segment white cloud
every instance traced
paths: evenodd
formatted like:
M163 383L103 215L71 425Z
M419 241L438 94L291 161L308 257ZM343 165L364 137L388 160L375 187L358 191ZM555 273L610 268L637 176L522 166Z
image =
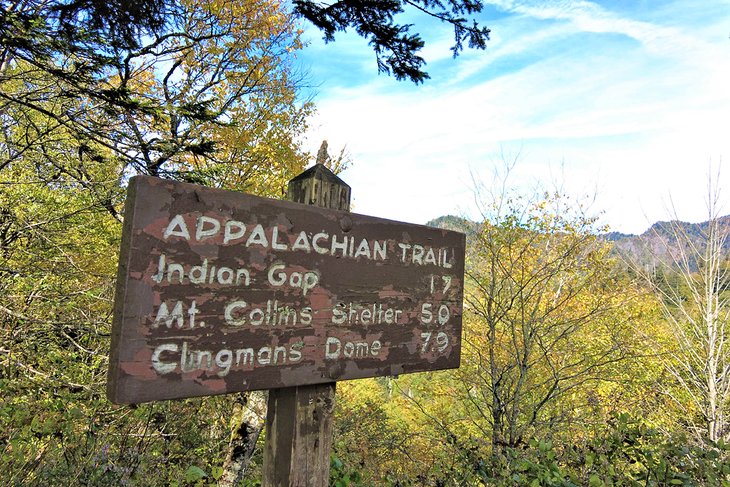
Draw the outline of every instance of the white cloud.
M418 87L399 85L384 77L335 89L323 88L317 101L319 113L309 138L313 152L325 137L333 148L347 144L356 164L342 176L354 187L355 211L420 223L437 216L471 206L469 170L489 175L500 147L524 152L515 175L529 186L528 179L549 180L565 164L566 188L599 190L596 208L605 210L608 223L621 230L637 232L666 215L661 202L671 192L683 218L698 221L704 217L702 201L707 164L730 155L730 138L726 130L730 107L730 71L725 62L730 44L725 30L730 16L692 14L704 23L681 28L648 20L644 11L639 21L588 2L500 2L498 7L516 14L503 20L504 29L485 52L470 53L452 62L452 73ZM523 64L505 69L500 65L519 58Z

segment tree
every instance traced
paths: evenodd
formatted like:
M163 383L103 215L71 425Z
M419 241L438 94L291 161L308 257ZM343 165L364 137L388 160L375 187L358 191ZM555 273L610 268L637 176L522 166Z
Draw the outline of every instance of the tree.
M125 0L96 1L74 0L36 1L1 0L0 17L0 101L5 145L9 144L9 128L14 125L14 118L7 113L14 106L48 115L62 125L73 126L74 119L48 106L48 102L82 99L112 107L141 107L123 90L115 90L99 85L109 67L120 61L120 52L138 47L139 38L159 32L165 24L165 7L162 1L136 2ZM7 159L0 161L0 169L20 154L6 147Z
M16 54L0 77L0 106L6 119L4 139L0 144L0 169L20 157L33 157L48 168L46 172L83 181L78 168L94 163L117 164L125 174L129 171L260 192L275 188L274 195L307 160L295 141L304 131L311 105L297 101L298 78L293 74L288 54L301 47L296 26L276 2L205 2L192 0L178 3L165 17L166 25L160 33L139 39L134 47L120 47L103 38L92 44L94 48L53 55L39 69L37 61ZM69 65L85 76L65 77ZM110 53L100 59L99 50Z
M189 481L202 472L212 478L222 478L230 450L236 447L247 398L193 400L122 407L110 405L104 395L115 271L121 230L119 215L129 175L142 173L243 190L261 195L278 196L285 182L301 171L307 159L297 143L312 107L298 99L298 78L291 67L290 54L300 47L297 30L290 15L275 1L207 2L192 0L178 3L159 30L137 38L131 45L82 29L74 32L78 41L90 36L81 50L50 49L43 59L14 46L6 47L0 81L0 243L0 385L4 395L0 413L0 467L12 484L164 485ZM28 26L44 34L35 49L52 40L56 27L50 9L61 2L19 2L12 8L38 9Z
M90 82L108 66L119 62L118 52L140 47L141 39L164 31L169 19L180 12L178 3L162 0L139 2L127 0L55 0L51 2L3 0L0 21L0 77L11 61L25 61L73 89L107 104L131 107L136 105L124 90L108 89L104 91L88 88ZM334 41L336 32L353 28L361 36L367 39L375 52L378 72L392 74L399 80L407 79L419 84L430 77L423 69L426 61L417 54L425 44L419 34L409 33L412 25L395 23L395 17L407 11L424 14L450 25L454 32L454 43L451 49L455 58L463 50L465 42L469 48L485 49L491 29L480 26L473 17L481 12L484 5L481 0L399 0L375 1L339 0L327 5L311 0L294 0L292 12L311 22L322 31L327 42ZM69 53L85 61L60 65L55 61Z
M42 59L52 51L58 54L63 49L68 50L81 49L91 36L98 39L105 38L108 45L132 47L136 46L140 36L158 31L164 24L167 5L161 0L152 0L144 2L137 2L129 0L58 0L54 2L40 2L32 0L18 1L3 0L0 4L3 8L0 17L0 31L3 41L3 56L19 56L27 59Z
M477 230L467 264L467 280L465 294L465 366L458 373L466 395L461 399L475 423L491 440L494 451L523 444L532 436L556 429L558 424L569 424L590 410L601 410L602 396L612 390L611 382L622 380L621 368L640 355L631 324L642 312L636 295L610 255L610 247L598 239L594 218L586 217L579 207L571 206L568 199L558 193L545 194L543 198L530 202L507 198L497 200Z
M663 374L653 346L662 328L655 323L658 317L656 304L612 253L611 244L600 238L601 229L580 203L556 191L522 199L503 189L479 198L485 202L480 223L451 218L441 219L443 224L467 233L467 246L461 367L455 371L409 375L383 383L382 392L389 418L406 427L410 455L402 461L410 471L393 479L416 478L425 485L464 484L521 485L533 466L535 476L556 474L557 454L566 459L589 451L607 433L606 423L615 415L629 410L653 423L658 417L652 413L660 399L651 388ZM573 484L588 484L588 475ZM360 422L367 428L367 414Z
M294 12L308 20L324 32L324 38L326 42L334 41L336 32L352 28L361 36L368 39L375 52L378 72L392 74L399 80L409 79L418 85L430 77L422 68L426 61L416 53L425 45L419 34L409 33L412 24L396 24L393 18L407 9L425 14L451 25L454 30L454 44L451 49L455 58L463 49L465 41L470 48L485 49L489 39L490 29L479 26L475 19L470 21L463 16L472 16L482 11L483 5L482 0L451 0L447 2L440 0L339 0L329 4L324 4L311 0L294 0Z
M679 221L675 207L671 209L672 220L664 225L653 227L652 242L646 242L653 257L654 265L648 269L637 262L633 263L635 269L640 273L659 299L662 311L674 339L672 345L664 348L664 363L679 389L664 388L682 408L688 418L697 418L689 426L700 440L707 441L730 440L730 331L727 326L730 316L730 268L727 242L730 231L728 218L721 218L721 193L715 182L718 178L709 177L707 192L707 222L700 225L689 225Z

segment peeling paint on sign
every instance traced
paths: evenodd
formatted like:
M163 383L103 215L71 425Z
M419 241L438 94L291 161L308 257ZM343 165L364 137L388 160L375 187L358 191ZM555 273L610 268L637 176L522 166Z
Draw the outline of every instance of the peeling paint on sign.
M266 389L459 367L460 352L465 236L460 233L143 176L134 177L129 185L115 304L108 388L108 397L115 403L130 403L208 395L256 389Z

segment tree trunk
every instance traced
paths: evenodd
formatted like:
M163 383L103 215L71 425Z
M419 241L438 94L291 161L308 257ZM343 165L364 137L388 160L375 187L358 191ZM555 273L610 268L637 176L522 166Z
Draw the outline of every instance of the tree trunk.
M238 485L243 479L254 452L257 441L265 423L266 409L266 398L264 392L254 391L238 394L232 421L232 430L225 462L224 463L224 472L219 482L219 487L232 487Z

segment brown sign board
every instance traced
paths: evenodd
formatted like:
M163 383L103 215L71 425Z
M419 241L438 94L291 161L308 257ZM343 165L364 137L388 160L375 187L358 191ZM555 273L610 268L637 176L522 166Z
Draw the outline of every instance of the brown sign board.
M459 367L460 355L465 236L461 233L137 175L129 183L115 301L107 397L115 403L133 403L311 384Z

